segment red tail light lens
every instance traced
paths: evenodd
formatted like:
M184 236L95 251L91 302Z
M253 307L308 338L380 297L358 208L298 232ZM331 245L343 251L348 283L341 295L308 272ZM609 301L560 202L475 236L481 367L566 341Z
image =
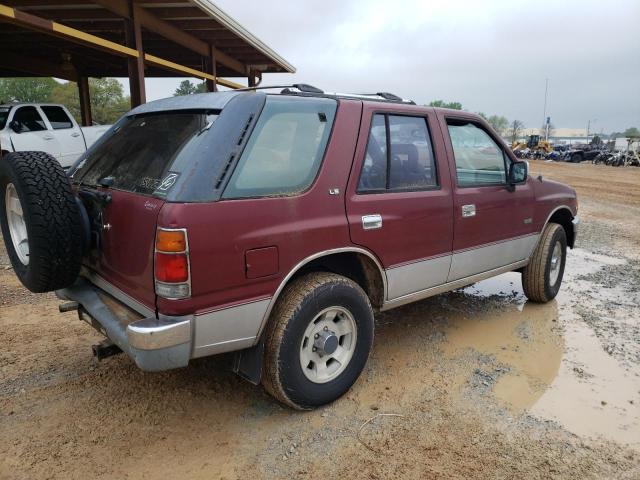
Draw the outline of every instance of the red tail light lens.
M169 299L182 299L190 297L191 291L188 238L186 229L169 229L159 228L156 237L155 260L155 291L158 296Z
M156 252L156 263L155 261L156 280L163 282L176 283L189 281L189 273L188 258L185 253L177 254L168 254Z

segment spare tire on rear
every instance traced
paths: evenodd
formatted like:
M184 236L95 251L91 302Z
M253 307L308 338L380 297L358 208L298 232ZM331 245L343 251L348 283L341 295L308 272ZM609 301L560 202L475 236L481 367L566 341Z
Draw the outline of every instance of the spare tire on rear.
M83 250L82 226L80 212L67 175L57 160L46 152L11 152L0 159L0 226L9 258L16 274L24 286L34 293L47 292L67 287L73 284L79 274Z

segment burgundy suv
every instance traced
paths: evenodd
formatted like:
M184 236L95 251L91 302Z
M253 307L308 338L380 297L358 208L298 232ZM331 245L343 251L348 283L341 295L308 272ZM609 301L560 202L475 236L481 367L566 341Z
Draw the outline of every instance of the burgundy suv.
M254 383L261 382L274 397L292 407L305 409L328 403L346 392L359 376L371 350L374 333L374 314L510 271L521 271L524 293L534 302L553 300L562 282L567 246L574 246L578 226L576 191L555 181L528 177L527 164L518 160L481 117L467 112L418 106L387 93L368 96L328 94L304 84L273 94L257 91L234 91L173 98L147 103L126 114L66 174L55 160L40 152L10 153L0 161L0 223L10 259L21 282L35 293L56 290L63 311L73 310L108 338L93 349L100 358L124 350L143 370L156 371L187 366L191 359L235 350L233 370Z

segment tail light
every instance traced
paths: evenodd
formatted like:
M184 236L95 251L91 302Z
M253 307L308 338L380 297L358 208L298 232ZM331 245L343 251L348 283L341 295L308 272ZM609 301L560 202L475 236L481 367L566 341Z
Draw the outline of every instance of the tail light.
M191 293L190 264L189 257L187 229L172 229L158 228L156 235L155 254L155 291L158 296L169 299L181 299L190 297Z

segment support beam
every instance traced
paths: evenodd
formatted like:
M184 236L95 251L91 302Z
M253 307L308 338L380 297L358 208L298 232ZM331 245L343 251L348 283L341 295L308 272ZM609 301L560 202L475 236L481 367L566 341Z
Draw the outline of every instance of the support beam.
M63 69L61 65L39 59L37 61L27 58L22 54L13 53L4 51L2 53L2 66L8 68L31 75L40 76L54 77L70 81L76 81L76 76L75 71L71 70Z
M129 14L125 21L125 36L127 47L135 49L138 53L137 57L132 57L128 58L128 66L131 108L134 108L146 102L145 82L144 71L144 54L142 42L141 27L140 22L136 14L137 10L132 0L128 0Z
M90 100L90 95L89 88L88 77L84 76L79 76L77 84L78 86L80 104L81 122L83 126L91 126L93 122L92 121L92 114Z
M210 46L210 56L205 59L205 67L206 73L210 74L214 77L210 79L206 79L206 86L208 92L213 92L217 91L216 79L217 75L216 70L216 59L213 46Z
M134 5L134 14L139 20L141 25L145 28L156 33L205 57L210 56L210 45L194 36L189 34L167 22L157 17L152 13L142 7ZM128 8L127 0L92 0L96 3L124 18L130 19L131 15ZM216 59L219 63L235 71L244 75L248 73L246 66L239 61L220 51L214 48Z

